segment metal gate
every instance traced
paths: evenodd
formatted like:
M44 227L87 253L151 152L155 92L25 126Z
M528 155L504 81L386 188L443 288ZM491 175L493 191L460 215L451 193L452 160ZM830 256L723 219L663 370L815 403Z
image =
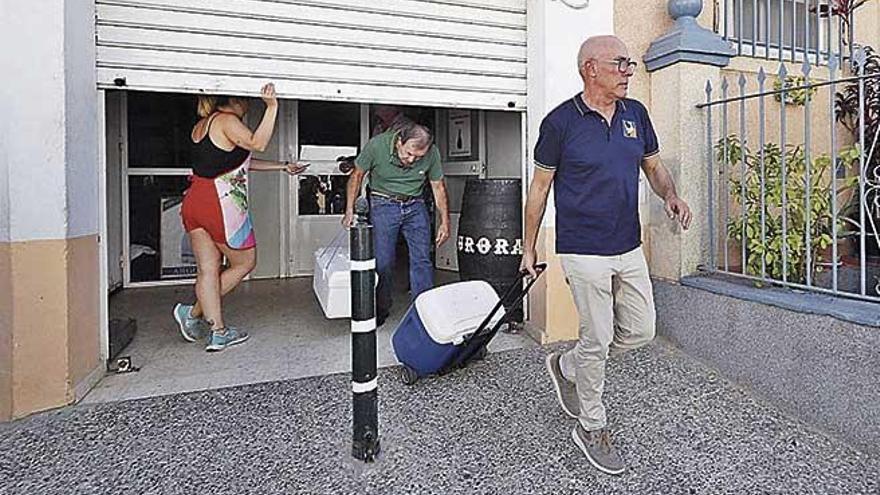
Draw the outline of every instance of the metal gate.
M880 301L880 157L877 153L880 121L880 57L867 48L856 51L853 62L836 55L829 59L827 80L813 79L815 68L805 59L798 74L790 74L784 63L773 75L761 69L753 82L741 74L733 89L725 78L719 92L707 83L705 104L698 105L707 112L710 235L709 270L750 279L756 282ZM757 92L746 91L757 83Z

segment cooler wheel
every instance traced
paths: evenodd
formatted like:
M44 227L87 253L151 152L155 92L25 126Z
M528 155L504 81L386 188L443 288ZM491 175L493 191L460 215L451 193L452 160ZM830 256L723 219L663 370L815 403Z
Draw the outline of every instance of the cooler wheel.
M406 365L402 365L402 380L404 384L409 385L414 385L418 381L419 377L416 371Z

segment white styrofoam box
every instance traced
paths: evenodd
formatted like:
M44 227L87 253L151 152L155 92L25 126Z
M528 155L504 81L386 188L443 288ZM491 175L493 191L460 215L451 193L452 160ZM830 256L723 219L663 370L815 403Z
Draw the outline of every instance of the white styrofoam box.
M331 146L303 145L300 150L299 161L311 164L302 174L307 175L343 175L339 169L337 159L344 156L353 156L358 154L358 147L344 146Z
M351 312L350 305L350 270L349 255L347 246L339 246L326 249L322 248L315 252L315 261L313 281L313 289L327 318L329 319L350 317Z
M476 280L449 284L432 289L421 294L416 298L415 307L428 335L438 344L460 344L466 336L474 333L500 300L494 289L486 281ZM493 317L489 324L494 325L504 317L504 310L502 306Z
M320 303L325 315L328 319L347 318L351 316L350 266L348 245L341 245L327 248L321 248L315 252L315 263L313 279L313 289ZM375 281L378 283L378 273Z
M458 272L458 259L457 250L458 228L461 213L450 213L450 238L436 249L436 258L435 262L436 268L451 271Z

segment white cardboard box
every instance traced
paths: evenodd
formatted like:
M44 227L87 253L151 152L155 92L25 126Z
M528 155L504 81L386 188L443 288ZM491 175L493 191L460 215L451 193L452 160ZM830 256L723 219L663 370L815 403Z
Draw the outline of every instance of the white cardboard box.
M343 245L326 248L321 248L315 252L315 263L313 281L313 289L325 314L328 319L351 318L350 264L348 247ZM378 283L378 273L375 279Z

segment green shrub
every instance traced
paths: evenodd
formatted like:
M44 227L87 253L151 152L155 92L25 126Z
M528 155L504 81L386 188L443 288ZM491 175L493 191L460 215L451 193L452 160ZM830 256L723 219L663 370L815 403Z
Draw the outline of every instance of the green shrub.
M745 267L747 274L783 280L783 253L787 261L786 280L802 284L806 280L807 249L811 256L811 270L815 270L820 252L832 244L832 159L826 154L811 156L809 226L807 222L806 187L807 169L803 145L785 147L785 181L787 228L783 238L783 186L782 151L776 143L766 143L764 147L764 234L762 242L762 220L761 153L749 150L736 135L730 135L716 143L716 153L719 163L724 163L726 148L728 168L724 171L729 177L730 195L741 209L738 215L733 213L727 224L728 235L741 243L745 233L746 249ZM858 156L858 150L852 146L840 151L837 165L845 170ZM839 194L857 184L858 177L847 177L837 180ZM837 228L838 236L844 232L844 221L838 217ZM808 248L806 234L809 228L811 240ZM743 183L742 164L743 157L745 161L745 174ZM842 201L838 200L838 208L843 209ZM742 196L743 184L745 189L745 202ZM745 211L745 226L742 215Z

